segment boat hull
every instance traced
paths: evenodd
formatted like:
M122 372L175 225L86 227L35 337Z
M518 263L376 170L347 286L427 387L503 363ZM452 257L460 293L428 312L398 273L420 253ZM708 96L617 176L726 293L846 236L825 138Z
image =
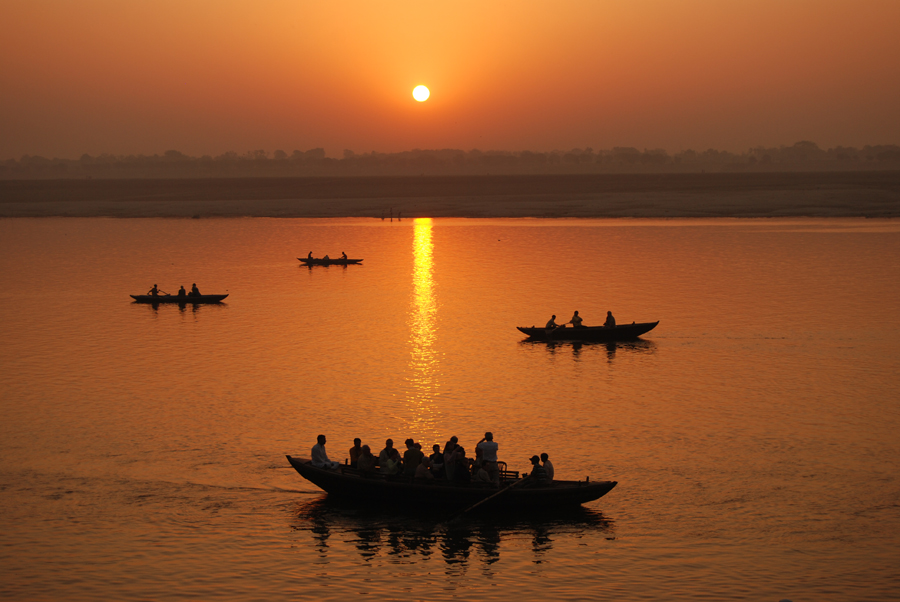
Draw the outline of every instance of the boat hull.
M435 505L459 509L473 505L497 493L498 488L486 483L451 483L440 479L420 482L387 479L380 475L365 476L345 465L336 470L328 470L313 467L308 460L286 456L292 467L302 476L335 498L362 504L421 505L428 507ZM610 491L618 483L614 481L554 481L551 485L544 487L526 488L517 486L485 503L482 508L501 508L505 510L516 510L536 508L558 508L576 506L598 499ZM504 486L522 482L518 478L503 482Z
M561 327L554 329L548 329L541 327L517 327L518 330L527 335L530 339L550 342L555 341L614 341L633 340L648 332L657 326L659 321L649 323L638 323L619 325L609 328L601 326L593 327Z
M309 266L316 265L322 265L326 266L331 265L353 265L361 263L363 259L320 259L298 258L299 261L305 265Z
M189 304L208 304L219 303L226 298L229 294L222 294L220 295L179 296L177 295L160 295L156 296L148 295L130 295L136 303L158 304L163 303L174 303L186 305Z

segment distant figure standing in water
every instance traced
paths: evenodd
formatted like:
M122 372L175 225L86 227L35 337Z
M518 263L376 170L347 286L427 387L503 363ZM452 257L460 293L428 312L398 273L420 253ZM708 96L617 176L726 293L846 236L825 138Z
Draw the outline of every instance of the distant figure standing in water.
M583 319L579 316L579 312L576 310L572 318L568 323L572 323L573 327L578 328L582 327Z
M159 291L156 284L154 284L152 288L148 291L148 295L150 295L154 297L158 296L159 292Z
M611 313L612 312L608 310L606 320L604 324L605 327L610 328L615 327L616 323L615 319Z
M545 328L548 329L554 329L558 327L557 323L555 321L556 315L552 315L551 319L547 322Z
M317 444L312 447L311 454L311 462L314 467L336 470L339 466L339 462L330 461L325 450L326 438L325 436L321 434L317 436Z

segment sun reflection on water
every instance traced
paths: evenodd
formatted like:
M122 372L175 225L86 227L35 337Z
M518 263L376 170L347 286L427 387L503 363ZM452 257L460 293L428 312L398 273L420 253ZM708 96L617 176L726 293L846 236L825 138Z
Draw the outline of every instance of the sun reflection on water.
M415 218L414 225L413 254L414 258L413 277L413 296L410 311L410 388L407 394L408 407L414 414L409 427L421 436L435 436L438 416L437 401L440 386L438 380L438 355L435 350L436 332L435 324L438 307L434 292L433 263L432 220L428 218Z

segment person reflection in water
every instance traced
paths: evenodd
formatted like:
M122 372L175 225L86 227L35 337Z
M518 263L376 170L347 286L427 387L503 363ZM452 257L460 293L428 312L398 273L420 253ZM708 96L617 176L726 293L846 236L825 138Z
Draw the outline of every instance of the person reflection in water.
M608 310L606 320L604 324L604 326L608 328L612 328L616 326L616 322L615 319L612 314L610 310L609 312Z
M325 450L326 438L325 436L320 434L317 438L317 444L312 447L311 454L312 465L318 468L322 468L334 470L338 468L339 464L338 462L330 461Z
M568 323L572 324L573 327L578 328L582 327L583 319L579 316L579 312L576 310L572 318Z
M358 468L358 460L361 453L361 438L355 438L353 447L350 448L349 453L349 463L352 468Z
M555 322L556 316L557 315L552 315L551 319L547 322L545 328L549 330L550 329L554 329L558 327L557 323Z

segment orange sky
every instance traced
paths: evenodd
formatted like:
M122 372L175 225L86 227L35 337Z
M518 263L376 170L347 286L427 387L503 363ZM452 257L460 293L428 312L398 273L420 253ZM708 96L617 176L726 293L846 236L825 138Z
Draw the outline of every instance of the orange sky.
M900 142L900 0L485 0L452 2L389 0L4 0L0 5L0 160L30 154L76 158L83 153L152 154L174 149L196 156L230 151L325 148L332 157L344 150L389 152L418 148L537 150L631 146L641 148L742 150L812 140L824 147ZM422 105L412 100L411 89L420 82L430 87L432 97Z

